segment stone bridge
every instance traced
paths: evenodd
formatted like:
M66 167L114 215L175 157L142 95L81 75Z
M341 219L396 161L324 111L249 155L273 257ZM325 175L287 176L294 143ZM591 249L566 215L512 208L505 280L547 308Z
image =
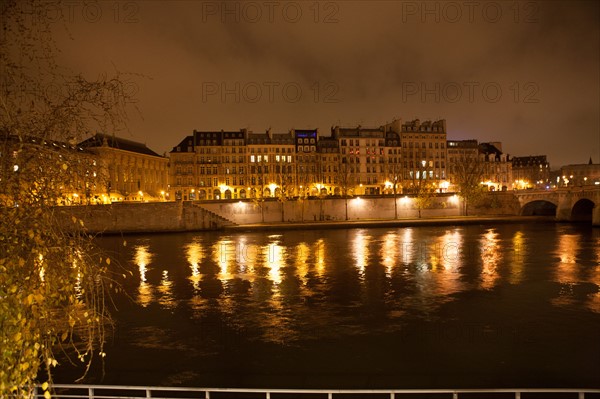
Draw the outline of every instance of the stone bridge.
M583 186L581 187L562 188L553 190L533 190L515 191L515 195L519 201L521 208L520 215L555 215L557 220L562 221L591 221L594 226L600 226L600 186Z

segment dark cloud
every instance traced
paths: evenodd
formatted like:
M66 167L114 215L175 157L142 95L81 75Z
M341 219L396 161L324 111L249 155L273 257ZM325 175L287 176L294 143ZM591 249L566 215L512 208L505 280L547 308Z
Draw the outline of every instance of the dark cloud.
M600 9L598 2L481 2L470 17L467 2L361 1L333 2L276 2L272 20L262 2L172 2L150 1L137 3L136 23L116 23L112 17L113 2L102 2L105 13L100 21L90 24L80 17L68 25L74 40L60 39L65 63L93 75L116 67L152 77L140 80L139 105L145 118L132 117L130 135L161 152L169 149L194 129L235 129L246 127L256 130L318 127L327 134L332 124L380 124L395 118L446 118L450 137L502 141L505 151L515 155L548 154L552 166L585 161L591 156L600 161L599 27ZM289 18L297 8L302 12L295 23ZM495 22L491 19L494 9L502 12ZM207 85L218 92L207 96ZM501 90L500 98L493 98L495 89ZM301 90L299 98L293 97L296 88ZM253 12L262 7L260 19Z

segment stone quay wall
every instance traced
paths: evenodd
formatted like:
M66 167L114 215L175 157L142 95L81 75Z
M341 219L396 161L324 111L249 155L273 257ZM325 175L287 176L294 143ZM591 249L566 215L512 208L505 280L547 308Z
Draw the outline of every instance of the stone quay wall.
M334 221L357 221L373 219L396 219L418 218L419 212L413 199L403 196L393 197L381 197L329 198L279 201L273 198L263 201L241 200L192 202L188 201L137 203L117 203L106 205L72 206L54 208L57 219L68 229L82 230L89 233L130 233L217 230L229 225L241 225L263 223ZM479 208L469 207L469 215L487 216L492 215L517 215L519 211L518 202L511 193L497 193L484 200ZM421 218L453 217L462 216L463 204L457 197L447 196L433 197L427 208L421 210Z

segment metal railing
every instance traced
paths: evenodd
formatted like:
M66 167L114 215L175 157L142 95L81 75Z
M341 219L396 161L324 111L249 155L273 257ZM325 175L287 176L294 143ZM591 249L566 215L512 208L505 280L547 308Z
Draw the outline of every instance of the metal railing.
M85 385L76 385L56 384L51 387L53 398L68 399L131 399L135 398L176 399L224 399L228 398L289 399L300 397L307 399L381 398L397 399L406 398L413 398L417 399L434 398L460 399L465 398L473 399L486 398L512 398L516 399L543 398L550 394L554 398L568 398L579 399L600 398L600 389L427 389L372 389L355 390L349 389L270 389L216 388L155 387L137 386ZM34 394L34 399L44 399L44 390L38 385Z

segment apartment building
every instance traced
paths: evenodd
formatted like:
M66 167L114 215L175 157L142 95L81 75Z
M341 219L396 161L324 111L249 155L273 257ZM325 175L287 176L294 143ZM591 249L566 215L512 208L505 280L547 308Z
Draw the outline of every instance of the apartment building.
M289 197L296 194L296 178L295 174L296 158L296 144L292 133L273 133L270 129L263 133L246 132L246 148L249 179L247 183L250 198Z
M502 152L502 145L498 142L492 142L488 143L479 143L479 152L482 163L482 184L486 185L489 191L505 191L513 188L512 162L510 156Z
M194 130L192 135L185 137L170 153L171 164L170 169L170 194L173 199L180 200L198 200L246 198L247 194L246 130L234 131L198 131Z
M385 125L386 130L391 130L399 135L402 149L401 157L402 161L402 186L405 191L411 191L421 184L428 184L441 191L445 189L447 182L447 169L446 146L447 142L446 123L444 119L433 121L426 121L422 122L418 119L403 123L399 119Z
M332 128L332 138L338 141L340 161L339 172L344 175L339 179L339 184L345 185L343 192L352 189L352 194L365 194L370 195L381 194L385 186L386 177L385 172L386 147L385 143L386 132L384 127L374 128L364 128L360 126L353 128L346 128L337 126Z
M536 156L516 156L512 158L512 166L513 184L516 189L534 188L545 188L550 182L550 166L545 155L540 155Z

